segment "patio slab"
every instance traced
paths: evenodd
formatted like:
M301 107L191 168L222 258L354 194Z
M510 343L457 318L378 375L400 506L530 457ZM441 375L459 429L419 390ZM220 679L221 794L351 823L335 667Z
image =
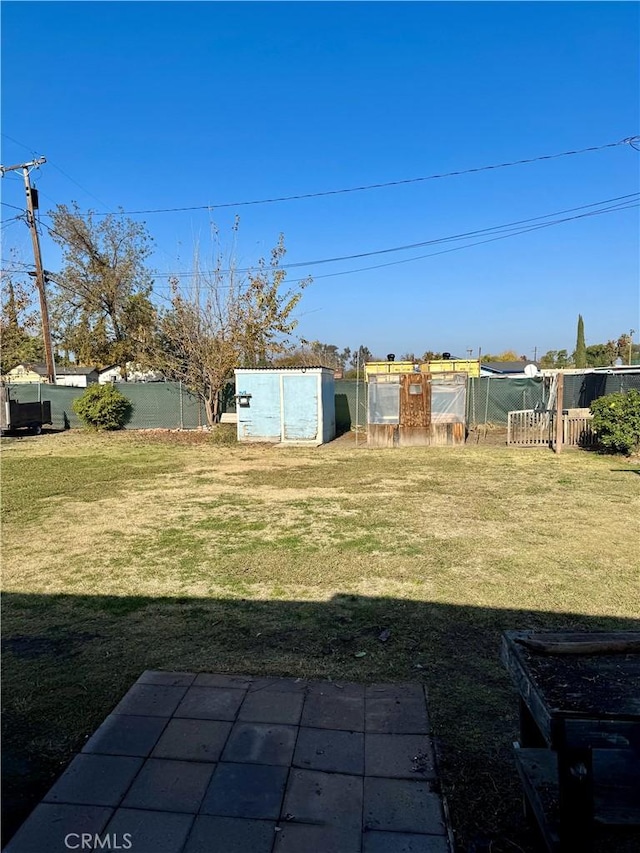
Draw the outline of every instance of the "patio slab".
M114 708L6 847L4 853L39 853L69 850L67 835L89 833L105 845L128 844L137 853L373 853L453 853L439 786L424 689L420 684L365 685L227 674L146 671Z

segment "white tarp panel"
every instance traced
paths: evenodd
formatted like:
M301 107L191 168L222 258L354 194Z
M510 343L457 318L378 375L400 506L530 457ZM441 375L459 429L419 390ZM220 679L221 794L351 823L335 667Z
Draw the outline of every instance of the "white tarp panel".
M368 423L373 424L398 424L400 415L400 381L398 376L388 375L373 375L369 377L368 392Z

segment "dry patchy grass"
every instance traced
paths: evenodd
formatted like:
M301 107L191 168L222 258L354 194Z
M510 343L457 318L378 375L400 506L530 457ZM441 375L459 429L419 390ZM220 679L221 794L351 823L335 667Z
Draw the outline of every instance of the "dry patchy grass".
M69 433L5 443L3 456L5 691L6 750L11 793L6 805L19 819L143 668L238 671L366 680L425 680L431 694L431 712L443 754L443 780L462 847L490 840L494 851L528 847L531 841L522 819L509 749L516 727L516 698L498 661L500 631L520 627L629 627L638 615L640 469L627 461L578 452L555 456L545 450L519 451L479 446L372 451L338 443L319 449L225 446L197 438L127 433L99 436ZM391 630L391 639L382 645L377 638L383 627Z

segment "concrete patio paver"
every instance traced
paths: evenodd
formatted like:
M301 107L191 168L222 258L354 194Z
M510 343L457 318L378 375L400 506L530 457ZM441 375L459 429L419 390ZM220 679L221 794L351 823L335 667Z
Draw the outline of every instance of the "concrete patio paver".
M433 792L431 784L426 782L379 778L364 778L364 806L363 819L365 829L412 833L441 834L445 832L444 817L440 797Z
M227 853L271 853L275 834L275 822L224 817L213 817L201 815L197 817L183 853L216 853L220 851Z
M267 765L247 764L221 763L216 770L201 807L201 812L209 815L277 820L279 818L289 771L288 767Z
M138 757L98 755L81 755L74 758L70 765L44 798L43 802L105 806L117 806L143 765L143 759Z
M178 760L208 761L217 762L226 743L232 726L232 722L222 721L191 719L178 719L174 718L169 721L160 738L151 753L151 757Z
M264 724L237 722L233 728L223 754L223 760L231 762L246 762L262 764L290 765L294 749L298 729L294 726Z
M194 816L190 814L127 809L122 808L117 810L114 816L105 829L104 835L119 840L121 847L128 843L132 852L139 853L181 853L194 822Z
M317 729L300 727L293 762L294 767L340 773L362 775L364 771L364 734L359 732L352 732L339 730Z
M431 739L425 735L367 733L365 737L365 772L367 776L377 776L391 778L422 779L436 779L435 760Z
M69 853L68 841L75 843L76 836L81 837L83 833L94 836L103 832L114 812L112 808L93 806L45 803L40 803L34 810L5 849L5 853L45 853Z
M208 785L216 765L205 763L165 760L152 758L147 761L132 785L123 802L124 808L145 809L161 811L194 813L198 812Z
M248 694L243 702L238 715L238 720L259 723L291 724L295 725L299 724L305 697L303 693L299 692L280 693L265 691L259 691Z
M57 853L71 849L64 839L70 833L88 833L113 846L129 837L133 853L379 853L452 853L438 781L424 688L415 684L360 685L287 678L221 674L147 671L136 682L90 739L7 846L4 853Z
M234 720L245 695L244 691L239 689L193 686L188 689L174 713L176 717L230 721Z
M104 722L86 743L82 750L82 754L93 753L107 755L113 755L147 757L151 752L167 725L167 718L155 716L142 716L113 714L108 716Z
M447 838L443 836L393 832L374 832L365 833L362 853L451 853Z

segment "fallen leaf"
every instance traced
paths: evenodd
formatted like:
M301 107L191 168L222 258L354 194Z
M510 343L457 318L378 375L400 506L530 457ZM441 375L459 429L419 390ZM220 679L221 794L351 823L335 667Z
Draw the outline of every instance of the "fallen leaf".
M361 658L367 655L367 652L365 651L361 651L354 654L354 657L359 658Z
M391 630L389 629L385 629L379 634L378 638L381 642L385 642L390 638L391 634Z

